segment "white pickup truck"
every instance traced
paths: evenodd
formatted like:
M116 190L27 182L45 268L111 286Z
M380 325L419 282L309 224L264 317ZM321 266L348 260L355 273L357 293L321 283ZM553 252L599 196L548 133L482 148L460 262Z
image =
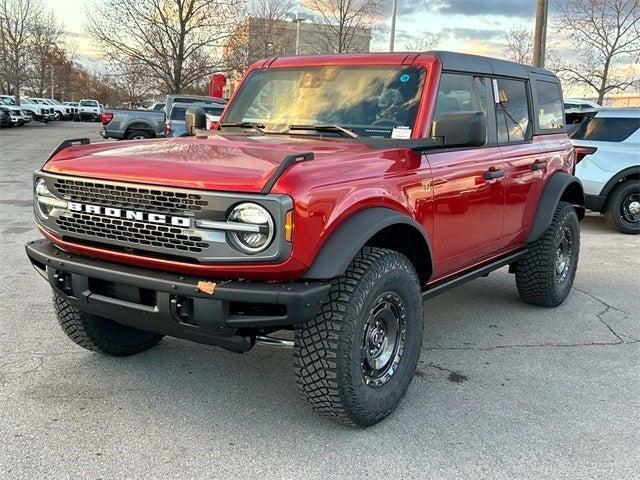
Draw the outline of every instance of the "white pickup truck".
M94 121L100 121L100 117L102 112L102 107L97 100L89 99L80 99L78 106L78 113L81 121L87 120Z

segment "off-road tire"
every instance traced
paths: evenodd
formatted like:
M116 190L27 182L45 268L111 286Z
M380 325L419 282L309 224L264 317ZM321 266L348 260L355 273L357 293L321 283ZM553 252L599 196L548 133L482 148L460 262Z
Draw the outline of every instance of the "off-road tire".
M366 427L381 421L394 410L404 395L414 375L420 353L423 333L423 307L419 280L412 264L406 257L397 252L380 248L364 247L356 256L344 274L333 280L330 292L319 314L312 320L296 327L294 346L294 368L300 393L319 414L352 426ZM376 303L390 295L400 299L403 306L405 332L403 349L396 363L397 367L383 385L371 385L364 371L363 352L366 329Z
M554 213L551 224L541 238L530 244L527 253L516 264L515 274L518 291L522 300L533 305L548 307L555 307L561 304L569 294L573 284L578 263L580 242L580 232L578 219L575 209L570 203L560 202ZM556 263L558 250L567 228L570 232L572 243L572 249L569 266L566 275L563 279L558 278L556 271Z
M149 349L157 344L164 336L155 333L144 331L123 325L106 318L83 312L74 307L62 296L54 294L54 304L58 321L66 335L74 342L85 349L113 356L129 356Z
M129 140L138 139L147 139L152 137L152 136L149 132L142 130L131 130L126 133L125 138L125 139Z
M632 180L628 180L617 186L611 193L607 202L607 206L604 212L605 221L609 226L614 228L620 232L626 234L640 234L640 223L633 223L626 221L621 212L623 201L630 195L640 193L640 182Z

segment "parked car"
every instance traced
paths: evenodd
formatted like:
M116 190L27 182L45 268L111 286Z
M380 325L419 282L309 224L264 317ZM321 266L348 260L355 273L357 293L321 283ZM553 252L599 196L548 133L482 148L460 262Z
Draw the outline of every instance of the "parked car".
M575 152L564 129L564 112L560 81L548 70L483 57L445 52L280 57L255 63L245 74L216 131L185 138L146 142L125 148L117 144L90 144L89 139L66 140L34 176L34 209L40 230L46 238L27 244L27 255L52 286L58 322L70 339L84 348L120 357L151 349L166 334L245 353L258 342L291 346L274 332L292 330L294 369L301 393L318 413L350 425L371 426L391 413L406 393L416 371L424 334L423 301L508 264L522 301L547 308L560 305L571 292L580 251L580 220L585 214L581 182L573 175ZM206 116L196 109L187 116L187 131L205 126ZM258 100L269 113L254 119L253 103Z
M159 111L164 111L165 107L165 103L163 102L154 102L148 109L148 110Z
M37 121L42 123L46 123L50 121L54 116L48 105L44 105L31 100L30 98L21 97L20 102L20 108L24 116L28 116L33 119ZM15 103L15 99L12 97L10 97L14 103Z
M80 121L79 110L79 106L78 102L64 102L71 110L72 117L71 117L73 121Z
M2 105L1 108L5 111L8 116L9 123L11 124L7 126L15 126L20 127L30 122L31 121L31 117L23 113L20 107L6 105Z
M109 108L102 113L101 120L102 126L100 133L103 138L125 139L130 140L164 137L165 117L164 111L160 110L136 110L114 109Z
M79 101L78 113L80 121L88 120L91 121L100 121L102 110L101 106L97 100L87 99L83 99Z
M31 100L48 105L53 110L54 120L62 120L68 118L69 114L68 107L61 103L51 99L44 98L32 97Z
M165 122L165 133L166 137L181 137L191 133L186 131L185 117L186 109L194 107L201 107L206 114L209 124L214 121L219 121L222 113L224 109L224 105L213 105L209 103L176 103L178 102L172 104L170 111Z
M583 99L577 98L564 98L564 105L565 113L578 113L587 110L597 110L602 108L602 106L595 102Z
M4 128L13 126L13 124L10 112L8 107L1 105L0 106L0 127Z
M608 224L624 234L640 234L640 108L610 109L606 108L586 115L579 128L570 135L576 150L579 162L576 167L575 175L583 182L585 194L585 206L590 210L603 213Z
M189 103L202 103L214 105L219 106L226 106L227 101L221 98L214 97L191 95L175 94L171 94L166 97L164 112L169 113L174 102L175 103L180 103L184 104Z
M31 102L42 106L42 111L48 120L48 121L52 121L56 119L56 113L52 105L51 105L43 99L33 98L29 97L28 100ZM22 103L22 98L21 101Z

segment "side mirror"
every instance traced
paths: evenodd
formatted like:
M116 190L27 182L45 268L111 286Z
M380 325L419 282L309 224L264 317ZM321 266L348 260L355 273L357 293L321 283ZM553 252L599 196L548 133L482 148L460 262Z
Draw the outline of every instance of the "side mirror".
M473 112L460 112L450 113L443 115L433 122L432 132L432 136L442 138L444 147L478 147L485 144L487 138L486 117L485 113L478 111Z
M199 129L206 129L206 114L204 110L200 107L190 107L186 110L185 117L186 135L195 135L195 131Z

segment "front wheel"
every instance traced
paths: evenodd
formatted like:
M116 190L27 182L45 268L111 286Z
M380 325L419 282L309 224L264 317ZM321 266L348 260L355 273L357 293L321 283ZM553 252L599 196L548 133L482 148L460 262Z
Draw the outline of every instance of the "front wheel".
M333 281L329 295L316 319L296 327L294 347L295 372L301 394L319 414L349 425L365 427L379 422L392 412L403 397L414 375L420 353L423 333L423 309L420 285L414 267L406 257L394 251L378 248L364 247L356 256L344 274Z
M640 182L630 180L624 182L615 189L610 197L606 211L604 212L605 220L608 224L620 232L627 234L640 234Z
M554 307L560 305L567 297L572 287L576 272L578 261L580 245L580 233L578 217L574 208L570 203L560 202L554 213L551 224L541 238L530 244L527 253L516 264L516 282L521 299L526 302L537 306Z
M139 140L151 138L151 134L148 132L144 130L131 130L126 133L125 138L125 139L130 140Z
M146 350L156 345L163 337L162 335L138 329L120 324L112 320L83 312L74 307L62 296L54 293L54 303L58 321L64 332L72 341L83 348L113 356L129 356Z

